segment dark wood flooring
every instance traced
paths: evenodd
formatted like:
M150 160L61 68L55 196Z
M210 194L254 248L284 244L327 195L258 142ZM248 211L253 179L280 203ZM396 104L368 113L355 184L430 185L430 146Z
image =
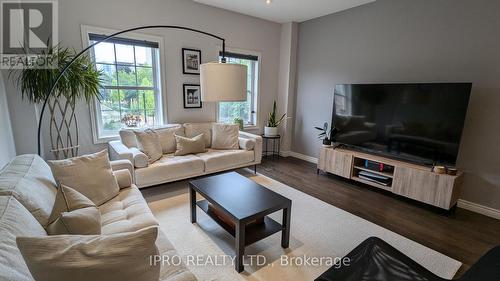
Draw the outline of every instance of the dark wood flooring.
M265 158L262 164L258 166L258 172L281 182L353 214L365 219L460 261L464 264L458 273L456 277L460 276L487 251L493 247L500 244L500 221L459 208L450 213L445 213L417 202L409 200L375 188L351 182L335 176L323 173L316 175L316 165L293 157L275 159Z

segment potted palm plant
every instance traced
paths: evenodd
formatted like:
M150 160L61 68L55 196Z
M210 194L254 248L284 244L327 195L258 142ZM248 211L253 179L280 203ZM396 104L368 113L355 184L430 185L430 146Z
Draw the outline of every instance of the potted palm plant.
M50 123L49 132L51 144L51 149L56 159L72 157L77 156L79 147L78 124L77 118L75 112L76 101L83 98L88 105L95 98L100 98L100 85L102 81L102 72L96 69L91 59L87 53L83 55L74 61L64 74L57 84L55 89L50 96L48 96L55 79L64 67L76 56L77 52L71 48L62 48L58 46L49 48L40 56L48 57L52 57L53 61L57 61L57 68L40 68L35 66L31 66L21 69L12 70L9 75L21 91L22 99L26 99L31 103L37 104L44 102L48 98L47 106L50 114Z
M269 136L277 136L278 134L278 127L286 117L286 113L282 115L278 120L277 115L277 109L276 102L275 100L273 106L273 110L269 115L269 116L267 124L264 129L264 135Z
M336 141L334 136L338 133L338 129L337 128L333 126L329 131L328 129L329 127L328 122L324 122L323 127L315 127L316 130L320 131L319 135L318 133L318 138L322 140L322 144L325 146L329 146Z

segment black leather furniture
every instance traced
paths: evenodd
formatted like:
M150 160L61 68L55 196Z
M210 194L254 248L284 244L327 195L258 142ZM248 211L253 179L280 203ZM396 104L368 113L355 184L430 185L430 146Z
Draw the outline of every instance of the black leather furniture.
M322 274L316 281L445 281L446 279L440 278L411 259L384 241L372 236L359 245L346 256L350 258L350 265L333 267ZM464 281L500 281L500 246L497 246L488 252L482 257L460 278L455 280Z

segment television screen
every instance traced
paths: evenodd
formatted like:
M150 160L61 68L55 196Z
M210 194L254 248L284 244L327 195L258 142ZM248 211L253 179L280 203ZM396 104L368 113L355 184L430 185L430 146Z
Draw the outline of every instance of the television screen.
M376 153L428 165L436 164L455 165L457 157L472 85L471 83L433 83L431 84L345 84L336 86L335 91L333 118L332 122L339 131L336 137L336 141L346 145Z

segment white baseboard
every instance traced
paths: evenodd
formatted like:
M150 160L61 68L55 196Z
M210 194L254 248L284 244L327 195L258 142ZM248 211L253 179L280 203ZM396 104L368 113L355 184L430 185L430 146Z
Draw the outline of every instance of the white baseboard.
M288 156L294 157L302 160L310 162L316 164L318 163L318 158L317 158L310 156L306 155L291 151L290 151L286 153L288 154Z
M461 199L460 200L459 198L457 207L464 209L484 215L490 217L497 219L500 219L500 210L478 204Z

